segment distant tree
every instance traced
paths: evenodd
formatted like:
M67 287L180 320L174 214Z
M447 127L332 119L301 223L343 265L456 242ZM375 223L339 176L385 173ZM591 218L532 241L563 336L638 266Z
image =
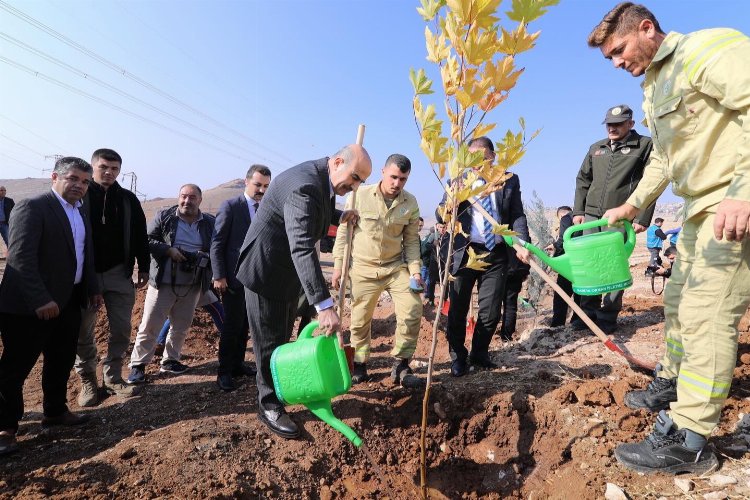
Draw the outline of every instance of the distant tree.
M552 226L547 215L548 211L544 204L543 200L539 197L536 191L532 191L532 200L530 204L524 203L531 238L533 243L542 248L546 246L553 241ZM527 282L527 293L529 302L536 311L546 290L546 286L545 282L537 272L532 269ZM541 262L540 265L545 272L549 271L549 266Z

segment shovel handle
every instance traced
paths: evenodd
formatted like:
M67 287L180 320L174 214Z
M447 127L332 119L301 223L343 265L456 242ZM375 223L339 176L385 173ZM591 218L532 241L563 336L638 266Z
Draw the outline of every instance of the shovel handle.
M351 249L354 229L352 224L348 222L347 227L346 242L344 250L344 257L342 265L342 273L341 277L338 301L338 314L340 318L343 316L343 310L346 292L346 287L349 271L351 255ZM365 128L365 124L360 124L357 131L356 144L362 145L363 143ZM351 205L353 210L355 208L356 198L356 190L351 193L352 204ZM342 344L343 344L343 338L339 337Z

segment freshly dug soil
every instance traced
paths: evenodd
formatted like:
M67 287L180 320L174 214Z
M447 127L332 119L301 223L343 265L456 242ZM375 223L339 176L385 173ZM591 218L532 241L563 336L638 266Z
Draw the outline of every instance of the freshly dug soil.
M392 335L395 325L392 302L383 296L373 320L373 358L368 366L374 377L333 402L334 413L359 433L378 466L371 464L363 453L300 405L288 408L303 430L301 439L288 441L271 434L256 418L256 395L253 382L245 379L237 392L223 393L215 386L218 336L207 314L198 311L183 352L190 371L181 376L159 375L156 362L147 368L151 381L140 396L126 400L108 396L98 407L85 410L94 420L81 428L42 430L41 425L41 364L36 365L25 386L26 412L19 431L20 453L0 459L0 498L372 498L419 498L420 430L423 392L392 386L389 378ZM551 314L548 296L537 312L522 309L515 340L504 345L497 337L490 348L498 370L473 372L460 379L450 377L447 345L440 330L427 433L428 484L431 498L602 498L608 482L617 485L633 498L683 496L671 476L633 474L617 464L612 454L616 444L642 439L651 429L654 416L624 407L623 396L630 388L646 386L650 376L632 371L623 360L605 348L591 333L540 326ZM733 433L738 420L750 410L750 335L747 316L742 323L735 379L713 442L722 459L722 472L740 479L723 490L736 499L750 494L746 443ZM642 263L632 269L637 283L628 291L616 341L641 358L656 362L662 353L663 299L651 292ZM419 347L412 365L418 375L425 376L435 311L427 310L422 325ZM100 353L106 347L107 327L101 314L96 328ZM693 478L695 495L714 490L706 478ZM69 385L70 406L75 412L79 383L74 374ZM134 337L142 312L142 290L133 317Z

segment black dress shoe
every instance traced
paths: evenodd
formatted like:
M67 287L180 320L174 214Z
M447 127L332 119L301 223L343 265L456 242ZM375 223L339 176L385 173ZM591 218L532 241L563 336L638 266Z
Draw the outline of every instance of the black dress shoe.
M468 372L468 366L465 359L457 359L451 362L451 375L455 377L460 377L466 375Z
M295 424L282 407L281 409L258 410L258 417L271 431L280 436L287 439L293 439L299 437L300 433L298 426Z
M217 376L217 384L220 389L225 392L230 392L236 389L236 385L232 377L228 374L221 374Z
M0 431L0 456L7 455L18 451L18 445L16 439L16 435L14 431L9 430L7 431Z
M52 417L44 416L41 422L42 427L63 426L74 426L81 425L89 421L90 417L84 414L77 414L69 411L69 410L58 416Z
M242 363L239 369L235 370L231 375L238 378L241 377L247 377L249 378L256 377L257 371L255 367L249 364Z

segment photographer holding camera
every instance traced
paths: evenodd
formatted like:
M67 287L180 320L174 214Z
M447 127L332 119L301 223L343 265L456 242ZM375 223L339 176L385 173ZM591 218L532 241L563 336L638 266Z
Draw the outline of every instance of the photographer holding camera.
M189 367L179 362L184 339L191 324L198 299L210 288L212 274L209 253L216 218L199 210L202 199L202 192L196 184L186 184L179 190L178 205L158 211L149 229L148 236L152 262L142 321L139 327L131 357L128 384L138 384L146 382L145 367L153 358L158 334L166 318L171 320L172 328L166 342L160 373L183 374Z

